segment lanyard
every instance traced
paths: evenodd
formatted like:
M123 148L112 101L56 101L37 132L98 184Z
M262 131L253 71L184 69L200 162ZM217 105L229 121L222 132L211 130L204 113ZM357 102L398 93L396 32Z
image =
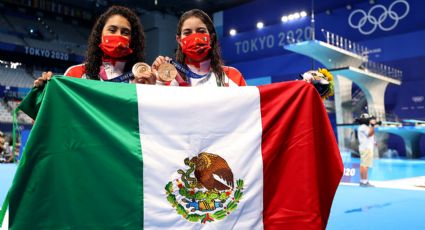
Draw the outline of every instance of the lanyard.
M185 74L185 76L186 76L190 78L198 79L203 78L211 74L211 72L203 75L200 75L193 72L186 66L184 66L180 63L173 60L168 61L179 71Z
M169 60L170 64L172 64L179 72L183 73L187 77L186 80L187 83L190 84L190 80L189 78L199 79L204 78L208 78L211 74L212 72L202 75L197 74L191 71L188 67L183 65L180 63L173 60ZM217 76L216 77L216 82L217 86L224 86L222 82L219 80Z
M128 82L133 79L134 79L134 75L133 75L132 71L130 71L114 78L106 80L104 81L113 82Z

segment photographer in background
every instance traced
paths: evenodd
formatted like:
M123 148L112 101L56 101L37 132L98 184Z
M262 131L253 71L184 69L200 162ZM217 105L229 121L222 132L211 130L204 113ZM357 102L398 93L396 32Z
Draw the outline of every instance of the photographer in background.
M374 134L375 132L375 126L377 123L376 118L365 113L360 116L360 118L356 120L360 125L357 134L359 142L360 162L360 187L375 187L369 183L368 178L368 167L372 167L374 154L375 138Z

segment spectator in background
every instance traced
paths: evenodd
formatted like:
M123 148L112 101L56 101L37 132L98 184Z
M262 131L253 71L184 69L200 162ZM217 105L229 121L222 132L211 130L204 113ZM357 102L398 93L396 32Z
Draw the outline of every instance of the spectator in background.
M143 32L143 28L138 16L129 8L121 6L112 6L98 18L90 34L88 42L88 49L86 59L83 64L72 66L63 74L66 76L99 80L108 80L118 77L131 70L135 62L144 62L145 37ZM133 82L138 83L154 83L149 81L155 79L151 72L145 72L137 76ZM45 82L51 78L52 72L43 72L42 76L34 81L34 87L40 87L44 86Z
M362 125L359 126L357 134L358 134L359 145L360 159L360 186L363 187L375 187L369 183L368 176L368 170L373 164L375 140L374 134L375 132L374 126L376 125L376 119L368 114L364 112L357 121Z
M4 148L5 144L4 133L0 131L0 163L6 162L4 161L6 160L4 156L5 152Z
M7 137L4 133L0 131L0 150L1 148L0 157L0 162L3 163L12 163L14 159L12 152L12 146L8 143L10 143L8 139L10 139L10 137Z

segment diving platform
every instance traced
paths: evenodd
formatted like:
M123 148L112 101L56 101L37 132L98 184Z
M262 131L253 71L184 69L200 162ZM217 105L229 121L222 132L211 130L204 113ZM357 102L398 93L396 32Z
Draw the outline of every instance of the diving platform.
M399 136L403 139L406 151L406 157L412 159L412 158L416 158L419 156L420 152L420 141L421 135L425 134L425 126L414 126L392 127L387 127L383 126L385 127L379 127L377 128L377 132L384 132L393 134Z
M287 44L284 48L293 52L301 54L310 57L319 62L327 68L331 69L350 66L356 67L360 67L362 63L363 63L368 61L367 57L362 56L333 45L317 40L310 40L288 45Z
M350 66L346 67L328 70L336 77L342 76L350 81L355 83L362 90L365 95L367 101L368 107L368 113L376 116L380 120L385 120L385 112L384 95L387 87L389 83L401 85L401 81L397 79L392 78L379 74L371 72L366 69L362 69ZM352 98L345 98L346 100ZM348 88L344 90L349 90ZM351 85L348 87L351 88Z
M383 121L383 126L375 126L375 132L380 133L387 133L395 135L401 137L404 143L406 153L406 157L410 159L414 159L418 157L420 153L420 141L421 135L425 134L425 125L413 126L401 126L401 123L395 122L389 122ZM350 130L352 129L357 130L360 125L354 124L350 125L339 125L337 126L343 129Z
M425 121L421 120L413 119L404 119L403 122L415 124L413 125L417 126L425 126Z
M337 68L328 70L334 75L341 75L349 79L354 82L358 85L372 84L376 82L380 82L382 81L398 85L402 85L400 80L389 77L379 74L371 72L366 69L362 69L350 66L346 66L348 67Z

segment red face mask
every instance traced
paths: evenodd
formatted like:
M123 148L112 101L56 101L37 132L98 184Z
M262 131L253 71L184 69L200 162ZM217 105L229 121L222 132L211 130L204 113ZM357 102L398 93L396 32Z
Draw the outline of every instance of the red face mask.
M182 51L187 57L196 61L200 61L204 59L208 54L211 49L210 41L210 37L208 34L200 33L194 33L182 39L181 40Z
M99 46L106 55L112 58L121 58L126 56L132 53L134 51L129 47L130 43L129 39L123 36L117 35L104 35L106 36L102 36L102 41L100 45Z

